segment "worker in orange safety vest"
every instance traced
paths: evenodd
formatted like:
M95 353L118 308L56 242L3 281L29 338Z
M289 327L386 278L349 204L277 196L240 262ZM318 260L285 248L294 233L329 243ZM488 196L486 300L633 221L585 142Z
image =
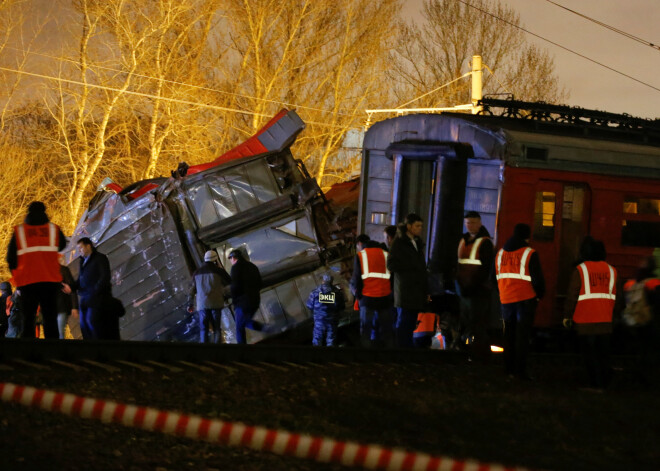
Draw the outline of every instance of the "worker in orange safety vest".
M431 346L433 338L436 333L438 316L434 313L430 312L419 312L417 320L417 326L413 334L413 345L418 348L428 348Z
M491 310L493 253L494 249L488 230L482 223L480 214L475 211L468 211L464 219L466 231L459 241L456 280L457 293L460 298L460 317L459 338L454 339L454 348L470 343L472 351L477 355L483 357L490 353L490 343L488 339L487 330Z
M505 368L508 374L524 380L531 379L527 372L527 359L531 334L537 302L542 298L545 292L545 283L538 255L535 250L528 246L531 230L527 224L517 224L514 229L514 234L498 252L495 258L495 269L504 325L504 354Z
M28 212L23 223L15 227L7 251L7 261L17 288L22 294L24 323L22 337L27 338L35 338L35 320L37 311L40 306L43 318L45 338L59 338L57 319L57 297L60 290L62 278L57 253L66 247L66 238L58 226L49 221L44 203L35 200L28 207Z
M589 387L602 390L610 383L612 372L610 357L610 338L612 331L612 320L615 309L621 309L622 297L616 295L620 290L616 269L605 261L606 251L602 242L587 236L581 244L579 257L580 261L572 275L568 289L564 309L564 326L568 328L574 327L578 335L589 377Z
M386 266L388 253L377 243L371 240L367 234L360 234L357 239L357 252L354 263L353 273L350 283L351 290L358 301L360 313L360 333L362 346L366 347L380 344L389 348L394 347L394 324L392 302L392 292L390 274ZM373 322L376 315L378 322Z

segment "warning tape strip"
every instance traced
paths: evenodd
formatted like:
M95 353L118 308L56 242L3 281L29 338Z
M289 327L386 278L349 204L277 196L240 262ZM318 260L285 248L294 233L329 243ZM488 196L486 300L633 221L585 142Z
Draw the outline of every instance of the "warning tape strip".
M299 434L238 423L226 422L145 407L124 404L8 383L0 383L0 394L2 401L17 403L80 418L96 419L106 423L114 423L136 428L238 447L243 447L322 462L332 462L350 466L359 466L369 469L385 469L389 471L523 471L525 468L513 468L495 464L486 464L471 460L459 461L450 458L356 443L339 441L322 437Z

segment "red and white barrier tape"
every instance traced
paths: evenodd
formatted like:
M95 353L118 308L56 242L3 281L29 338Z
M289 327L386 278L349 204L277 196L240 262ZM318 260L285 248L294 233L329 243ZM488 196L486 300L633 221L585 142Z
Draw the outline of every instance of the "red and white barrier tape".
M419 470L432 471L520 471L524 468L511 468L493 464L480 463L472 460L460 461L445 457L385 448L375 445L366 445L295 433L209 419L132 405L123 404L7 383L0 383L0 395L3 402L11 402L77 417L100 420L105 423L115 423L150 431L154 431L238 447L243 447L322 462L332 462L350 466L359 466L369 469L385 469L391 471L415 471Z

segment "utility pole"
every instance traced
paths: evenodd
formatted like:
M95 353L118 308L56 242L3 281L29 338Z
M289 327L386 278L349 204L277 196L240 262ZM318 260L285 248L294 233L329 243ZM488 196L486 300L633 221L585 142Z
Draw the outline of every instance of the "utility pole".
M479 54L472 57L472 67L471 78L472 90L471 94L472 108L472 114L479 114L482 110L483 107L477 105L478 101L483 98L482 89L482 58Z

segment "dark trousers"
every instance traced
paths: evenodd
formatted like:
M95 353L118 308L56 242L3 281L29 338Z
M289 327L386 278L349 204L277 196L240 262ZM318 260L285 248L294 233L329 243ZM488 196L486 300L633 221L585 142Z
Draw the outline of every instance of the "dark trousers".
M529 346L535 311L537 303L535 299L506 304L502 304L502 315L504 323L504 356L505 366L507 373L523 377L527 376L527 359L529 351Z
M81 332L84 340L120 340L119 329L119 319L114 313L105 311L102 307L91 307L81 302L79 311Z
M203 309L198 311L198 318L200 334L200 343L206 343L211 342L216 344L221 343L221 309ZM211 339L209 329L211 325L213 329L213 338Z
M417 317L420 310L413 310L401 308L397 308L397 316L395 332L396 332L396 342L398 347L403 348L409 348L413 347L413 333L417 325Z
M323 314L321 315L314 315L313 339L311 343L315 346L336 346L336 338L338 326L337 319L331 314Z
M35 338L35 320L37 311L40 306L43 320L44 332L44 337L47 338L59 339L59 331L57 321L57 299L58 293L61 288L61 283L57 282L41 282L27 285L19 288L23 305L23 327L22 338Z
M235 306L234 307L236 330L236 338L237 344L246 344L246 328L253 330L259 331L263 330L263 324L252 319L257 309L258 308L250 308Z
M394 348L394 333L395 327L394 323L393 308L389 307L381 309L375 309L367 307L360 307L360 328L361 344L364 348L376 345L381 345L387 348Z
M484 289L479 292L469 296L463 296L460 298L461 302L461 339L464 343L467 339L471 339L471 350L478 355L486 355L490 353L490 343L487 332L488 323L490 318L491 295L491 291Z
M610 354L610 334L601 334L599 335L581 335L580 340L581 348L588 374L590 386L596 388L604 388L608 386L610 382L612 374L612 370Z

